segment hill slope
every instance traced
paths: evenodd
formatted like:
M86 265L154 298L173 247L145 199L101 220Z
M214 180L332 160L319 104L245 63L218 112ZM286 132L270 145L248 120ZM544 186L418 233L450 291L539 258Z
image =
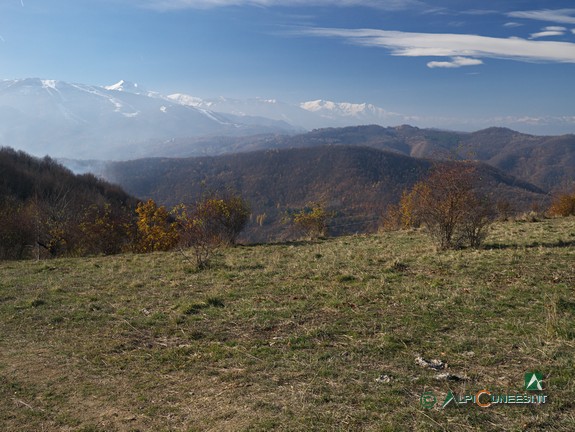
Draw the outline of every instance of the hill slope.
M317 242L239 247L225 251L212 268L194 273L179 252L0 264L0 424L5 431L133 431L137 430L290 431L492 431L510 430L572 432L575 428L573 392L575 347L575 268L575 218L539 222L496 224L484 249L435 254L427 238L418 232L346 237ZM498 394L547 394L545 405L500 404L483 409L473 403L439 408L450 390L461 398L485 389ZM543 392L525 392L524 373L534 371L543 373ZM424 392L432 392L438 401L433 409L422 408L420 400ZM419 365L418 358L440 360L440 371Z
M521 179L534 184L547 191L575 186L575 135L553 136L533 136L502 128L491 128L471 133L422 129L410 126L386 127L372 125L340 128L319 129L308 133L291 136L268 135L245 138L215 138L195 140L184 139L171 141L164 146L149 149L152 155L178 157L195 156L273 148L296 148L329 145L344 145L367 146L382 150L389 150L408 156L437 159L447 158L464 159L473 159L484 162Z
M250 202L254 216L265 215L263 226L257 226L254 219L245 234L251 240L264 241L281 238L287 234L287 228L280 223L282 218L289 209L301 208L311 201L322 202L337 215L331 223L332 233L364 232L375 229L386 206L399 200L401 193L422 178L431 165L430 161L379 150L373 148L341 145L293 149L260 151L213 157L178 159L161 158L112 163L108 167L106 176L140 198L152 198L161 203L171 205L196 200L204 191L229 189L239 193ZM509 199L518 209L528 207L534 202L546 201L546 197L540 189L502 173L486 165L478 165L484 189L496 199Z
M0 247L0 259L11 258L19 259L31 255L31 249L41 245L53 255L69 251L88 240L79 236L81 222L88 222L88 214L94 216L89 219L94 220L97 212L107 213L108 218L124 216L129 220L129 211L135 207L137 200L125 192L118 186L110 184L90 174L76 175L50 158L37 159L25 153L6 148L0 148ZM89 245L83 245L82 249L86 250ZM121 245L111 245L119 249ZM104 252L98 249L97 253Z

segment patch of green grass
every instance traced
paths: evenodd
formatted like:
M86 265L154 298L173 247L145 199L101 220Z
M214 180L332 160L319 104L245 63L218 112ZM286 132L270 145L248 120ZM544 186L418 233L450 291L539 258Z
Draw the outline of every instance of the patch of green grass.
M290 431L329 430L401 431L406 430L544 430L574 431L575 309L575 218L495 224L483 249L435 253L432 244L418 231L356 236L290 244L246 246L225 250L208 269L195 273L177 252L0 264L0 420L3 430L105 430L116 431L267 430ZM485 409L477 406L423 409L418 401L423 391L432 390L441 401L449 390L461 394L485 389L522 392L524 372L541 370L550 403L535 407L495 406ZM449 373L466 377L461 381L437 380L438 372L416 364L416 356L445 361Z

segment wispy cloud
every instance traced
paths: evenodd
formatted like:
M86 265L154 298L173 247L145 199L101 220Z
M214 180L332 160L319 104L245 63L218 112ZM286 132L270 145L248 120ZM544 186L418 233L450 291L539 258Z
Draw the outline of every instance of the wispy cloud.
M433 67L455 67L474 64L481 64L478 58L494 58L530 62L542 62L575 63L575 43L548 41L536 41L513 37L509 38L501 38L467 34L452 34L414 33L373 29L308 28L297 30L299 34L311 36L340 38L354 44L388 49L395 56L422 57L445 57L450 59L444 62L431 62ZM456 65L458 61L467 64Z
M519 27L523 25L523 24L515 22L507 22L502 26L510 28Z
M542 37L559 36L563 36L567 31L568 30L564 27L556 26L547 26L549 27L545 27L538 33L534 33L528 38L533 39L537 39Z
M448 61L432 61L427 63L428 68L457 68L465 66L472 66L479 65L483 64L483 61L479 59L468 58L464 57L455 57Z
M543 28L541 32L535 33L530 35L530 39L534 39L544 37L560 36L564 35L567 30L565 27L557 26L549 26L544 28Z
M423 6L423 2L419 0L139 0L139 3L147 7L160 10L173 10L193 8L202 9L232 6L253 6L264 7L281 6L285 7L296 6L338 6L342 7L357 6L362 6L386 10L399 10L414 7Z
M544 31L540 32L534 33L530 35L530 39L535 39L545 37L560 36L564 34L564 32L556 31Z
M558 9L554 10L546 9L544 10L520 11L511 12L507 14L509 17L518 18L530 19L549 22L569 24L575 24L575 9Z
M469 10L462 12L462 14L473 15L481 16L482 15L498 14L501 12L494 10L472 9L470 10Z

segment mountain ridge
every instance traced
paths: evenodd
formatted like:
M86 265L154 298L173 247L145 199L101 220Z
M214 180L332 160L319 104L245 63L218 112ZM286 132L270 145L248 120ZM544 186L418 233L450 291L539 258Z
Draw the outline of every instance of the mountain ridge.
M506 128L493 127L473 132L459 132L434 129L423 129L408 125L385 127L377 125L317 129L303 134L289 135L264 135L249 137L216 137L193 140L175 140L165 144L160 148L150 148L150 156L161 156L184 157L227 154L266 149L282 149L312 147L326 145L366 146L398 153L407 156L432 159L475 160L483 162L533 184L547 191L556 191L575 187L575 134L569 134L558 136L542 136L525 134Z
M288 133L297 131L289 124L266 119L255 119L248 116L241 119L235 116L187 106L169 100L153 92L146 91L136 85L123 81L111 86L103 87L34 78L0 81L0 114L4 121L0 123L0 145L13 147L40 156L47 154L56 157L89 158L128 158L138 154L138 146L142 143L153 140L158 141L178 137L208 136L217 134L232 135L249 135L274 132Z

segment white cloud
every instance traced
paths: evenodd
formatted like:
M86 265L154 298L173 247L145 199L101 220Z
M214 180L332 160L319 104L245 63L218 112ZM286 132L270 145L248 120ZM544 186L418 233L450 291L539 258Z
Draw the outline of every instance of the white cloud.
M282 6L286 7L295 6L338 6L342 7L357 6L362 6L387 10L399 10L414 7L420 7L424 5L421 0L138 0L140 4L150 8L161 10L173 10L193 8L202 9L232 6L252 6L265 7Z
M543 28L541 32L535 33L530 35L530 39L534 39L543 37L560 36L564 35L567 30L565 27L559 26L548 26Z
M499 12L495 10L471 9L473 10L469 10L462 12L462 14L471 15L478 15L476 16L495 14L499 14Z
M483 61L479 59L468 58L464 57L455 57L450 61L432 61L427 63L428 68L458 68L464 66L472 66L479 65L483 64Z
M514 28L515 27L519 27L524 25L516 22L508 22L504 24L504 27Z
M507 15L514 18L520 18L551 22L560 23L571 24L575 24L575 9L562 9L552 10L547 9L543 10L521 11L516 11L508 13Z
M416 33L370 29L311 28L298 30L299 34L321 37L332 37L341 38L351 43L365 46L387 48L394 56L423 57L448 57L453 59L458 57L473 58L494 58L532 62L544 62L575 63L575 43L550 41L535 41L515 37L509 38L500 38L466 34L450 34Z
M560 36L564 35L564 31L541 31L543 32L534 33L530 35L530 39L534 39L538 38L556 36Z

